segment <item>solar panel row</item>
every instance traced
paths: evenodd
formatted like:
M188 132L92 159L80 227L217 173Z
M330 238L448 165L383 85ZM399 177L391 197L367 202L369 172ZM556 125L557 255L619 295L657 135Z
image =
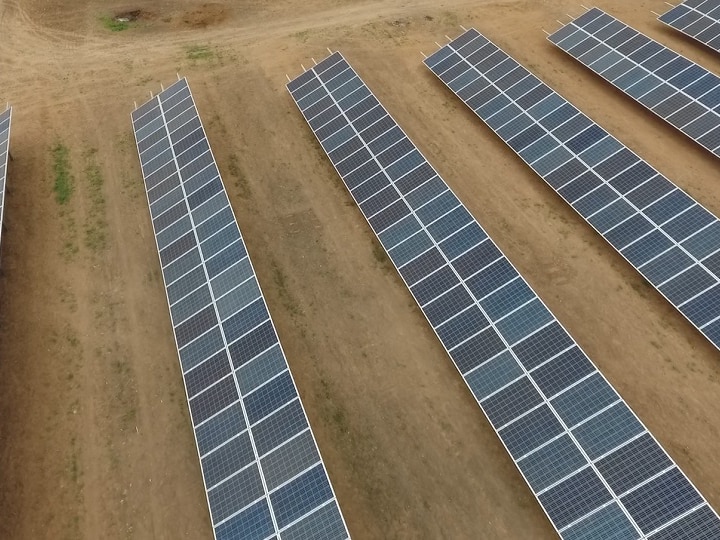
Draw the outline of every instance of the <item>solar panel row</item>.
M660 21L680 31L715 50L720 52L720 3L716 0L687 0L659 17Z
M678 538L678 531L694 531L698 540L720 534L720 522L714 512L561 325L340 54L336 52L289 83L288 90L337 171L542 507L563 538Z
M7 110L0 114L0 235L1 233L4 214L5 200L5 192L8 162L10 153L9 148L9 144L11 124L12 109L8 108Z
M550 41L631 97L716 155L720 157L720 77L631 28L597 8L593 8L548 37Z
M720 223L717 218L481 34L472 28L425 61L430 69L536 172L711 341L720 349Z
M348 538L346 528L229 201L187 82L184 78L131 113L155 236L215 535L217 539L280 538L292 540L321 538L338 539Z

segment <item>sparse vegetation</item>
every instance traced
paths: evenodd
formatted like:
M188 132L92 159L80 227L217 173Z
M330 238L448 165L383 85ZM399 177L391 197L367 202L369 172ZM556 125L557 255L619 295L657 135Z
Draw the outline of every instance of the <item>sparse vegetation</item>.
M114 32L118 32L126 30L130 27L129 21L120 19L113 17L105 16L101 17L101 21L104 27L108 30Z
M100 251L106 247L107 237L107 223L105 217L105 200L103 192L103 178L99 167L95 159L97 149L90 149L85 152L86 161L85 176L87 193L90 204L86 217L85 230L85 245L92 251L96 252Z
M242 170L239 164L238 158L236 154L230 154L228 162L228 170L230 174L235 180L234 184L237 189L238 187L238 195L244 199L249 199L252 195L251 189L246 176Z
M277 263L273 261L272 264L273 279L282 302L286 309L293 315L298 315L300 312L300 308L296 299L292 296L287 287L286 282L286 278L284 273Z
M70 168L69 153L69 149L59 141L52 149L53 159L54 181L53 189L56 197L56 201L60 204L65 204L69 201L73 191L73 181Z
M215 52L211 50L209 46L205 45L193 45L186 48L186 55L187 59L194 61L203 60L209 60L215 57Z

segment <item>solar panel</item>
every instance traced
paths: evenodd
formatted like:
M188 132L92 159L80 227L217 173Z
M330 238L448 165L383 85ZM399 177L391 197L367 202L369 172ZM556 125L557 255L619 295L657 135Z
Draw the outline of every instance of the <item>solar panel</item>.
M720 77L631 28L597 8L593 8L548 37L549 40L618 88L717 156L720 156Z
M715 50L720 52L720 2L716 0L687 0L659 17L660 21L680 31Z
M552 188L567 202L695 326L716 346L720 349L720 304L714 301L720 291L720 224L717 218L476 30L471 29L427 59L424 63Z
M256 538L308 539L312 538L343 539L349 536L257 279L186 80L182 79L131 113L163 275L214 532L217 540Z
M9 143L11 123L12 108L7 108L6 112L0 113L0 235L1 233L4 214L5 192L7 174L8 162L10 153L9 148Z
M720 533L720 519L522 277L341 55L336 52L289 83L287 88L323 148L513 460L559 534L565 539L662 537L678 528L697 532L693 539L716 538Z

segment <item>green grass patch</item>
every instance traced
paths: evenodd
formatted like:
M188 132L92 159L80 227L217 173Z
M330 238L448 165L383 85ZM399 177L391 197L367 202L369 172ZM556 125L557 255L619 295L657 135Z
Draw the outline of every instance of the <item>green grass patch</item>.
M73 180L70 169L69 153L69 149L59 142L52 148L53 162L53 169L55 177L53 188L57 202L64 205L69 201L73 191Z
M101 21L104 27L108 30L114 32L119 32L128 29L130 25L128 21L120 20L109 16L101 17Z
M195 61L202 60L210 60L215 56L215 52L207 45L194 45L186 47L186 55L187 59Z

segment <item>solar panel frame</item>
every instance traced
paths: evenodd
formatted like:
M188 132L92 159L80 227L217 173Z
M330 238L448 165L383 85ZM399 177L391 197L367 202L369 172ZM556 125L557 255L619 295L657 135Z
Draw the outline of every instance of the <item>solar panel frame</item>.
M720 157L720 77L625 24L597 8L593 8L548 36L548 40L643 106L715 155Z
M214 535L219 540L245 538L309 538L319 535L332 539L350 537L276 330L226 192L187 80L183 78L138 108L131 114L173 329Z
M8 107L3 113L0 113L0 238L1 238L4 220L7 175L10 155L10 136L12 120L12 108Z
M719 219L547 85L499 47L476 30L471 29L462 35L466 38L471 35L482 42L487 55L523 74L529 85L550 90L545 97L522 107L502 89L502 78L496 79L492 66L485 70L470 61L465 53L449 44L444 46L453 51L459 60L454 66L462 65L465 69L458 77L468 77L468 72L475 75L474 81L480 81L497 90L498 97L504 97L504 108L490 107L493 102L480 103L474 108L468 103L473 97L460 97L465 87L456 88L455 78L445 83L443 70L425 65L560 196L697 329L720 350L720 340L714 330L715 320L701 324L689 318L683 307L720 284L720 270L704 262L720 250L720 226ZM652 262L670 251L682 253L688 262L674 274L657 278ZM594 166L584 162L582 154L606 140L617 151ZM536 129L521 143L516 143L523 133L511 137L502 128L517 118L525 118L528 126L524 132ZM693 229L678 227L684 218L693 217L695 211L700 213L696 219L697 227ZM601 193L605 196L595 205L587 207L587 201ZM552 119L562 112L560 124ZM506 109L511 111L507 118L500 113ZM651 190L650 196L644 194L642 190ZM533 151L533 145L540 147L540 151Z
M658 18L658 20L704 45L720 53L720 5L717 1L709 0L687 0L672 8Z
M508 453L558 533L565 538L580 538L582 526L598 533L613 520L615 529L644 537L659 531L641 531L621 501L630 493L614 493L596 465L631 442L645 436L670 464L660 470L635 468L635 485L642 486L659 478L665 479L679 469L562 326L415 146L396 161L383 162L384 148L373 151L370 146L381 134L368 135L371 127L386 118L385 133L397 128L408 142L409 138L340 53L335 53L287 84L288 91L428 321ZM366 97L346 109L333 94L332 77L349 70L349 80L357 78ZM689 481L680 473L682 486L690 486L691 501L701 501L686 512L671 517L659 530L708 506ZM335 123L335 132L317 135L322 126L313 121L326 110L346 119ZM347 171L342 164L349 154L338 150L344 147L365 155L366 161ZM544 458L538 452L554 443L564 444L565 460L553 453ZM379 196L385 202L368 210L366 201ZM375 110L370 126L361 119ZM373 184L374 188L360 194L363 185ZM618 440L617 433L625 433L626 441Z

